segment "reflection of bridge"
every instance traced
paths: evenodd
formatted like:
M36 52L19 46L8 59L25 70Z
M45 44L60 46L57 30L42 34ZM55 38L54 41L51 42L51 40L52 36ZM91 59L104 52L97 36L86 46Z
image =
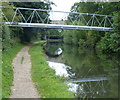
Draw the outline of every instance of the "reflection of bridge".
M73 83L78 84L77 92L80 97L80 98L84 98L86 95L89 99L90 98L96 97L97 94L98 98L100 96L106 95L104 94L108 92L107 90L110 84L107 78L105 77L90 77L88 78L84 78L73 80Z
M85 82L96 81L100 81L107 80L107 78L105 77L91 77L87 78L81 78L73 80L72 82L76 83L81 82Z
M77 96L78 94L80 98L85 98L83 97L91 98L96 97L94 98L103 97L107 95L105 94L109 92L108 88L109 90L110 83L108 78L106 74L102 72L103 73L99 73L99 70L94 66L92 67L91 67L87 70L84 71L86 72L82 71L78 72L81 73L79 77L77 76L79 78L76 78L72 79L72 83L75 84L79 85L78 86L76 92L77 90Z
M57 11L41 9L24 8L14 7L8 7L0 6L3 10L4 11L4 9L14 9L15 12L14 12L12 19L9 19L9 16L6 16L4 12L2 12L1 13L6 21L5 24L10 25L8 26L19 27L33 27L44 28L48 28L65 29L82 30L89 30L106 31L111 31L112 27L112 20L111 22L112 16L97 14L80 13L76 12L71 12ZM63 15L65 16L62 20L60 24L54 24L55 22L50 20L50 15L55 15L55 13L65 14ZM23 11L29 11L29 15L28 16L24 15ZM20 17L20 21L16 22L15 20L18 15ZM33 21L34 17L36 20ZM66 21L69 20L69 22Z

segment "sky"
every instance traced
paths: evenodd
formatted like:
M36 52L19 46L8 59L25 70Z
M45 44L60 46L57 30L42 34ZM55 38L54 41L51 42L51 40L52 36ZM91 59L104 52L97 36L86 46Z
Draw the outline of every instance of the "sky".
M59 11L70 11L71 8L75 2L79 2L81 0L49 0L55 3L56 5L57 6L53 5L52 6L52 10ZM60 20L66 16L65 14L61 13L51 13L51 19L56 20Z

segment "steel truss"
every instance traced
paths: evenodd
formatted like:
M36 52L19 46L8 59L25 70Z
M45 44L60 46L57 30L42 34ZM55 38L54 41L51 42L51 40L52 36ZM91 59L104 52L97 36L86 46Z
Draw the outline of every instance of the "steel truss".
M10 26L16 27L31 27L48 28L67 29L80 30L89 30L106 31L111 31L112 29L113 24L112 21L113 16L104 15L98 14L80 13L76 12L71 12L57 11L41 9L26 8L14 7L10 7L0 6L1 9L2 7L2 10L7 9L14 9L14 15L13 13L11 20L8 15L7 17L4 12L3 10L1 13L3 16L5 21L7 21L4 23ZM55 20L51 20L53 19L49 17L53 16L54 17L56 13L63 14L63 18L55 23ZM29 11L29 16L26 16L24 13L24 11ZM16 21L17 18L19 18L20 19Z

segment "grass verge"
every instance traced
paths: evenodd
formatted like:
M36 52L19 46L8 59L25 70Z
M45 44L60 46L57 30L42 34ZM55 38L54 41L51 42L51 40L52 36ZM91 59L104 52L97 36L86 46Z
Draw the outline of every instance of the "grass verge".
M38 91L40 96L42 97L40 98L71 98L75 97L73 96L73 92L72 94L69 90L68 92L68 87L66 85L65 81L61 80L63 79L61 78L60 77L55 75L55 71L49 67L45 59L45 57L41 46L38 44L39 45L35 45L30 48L29 53L31 55L32 67L32 79L35 84L36 87Z
M3 60L2 67L2 98L9 98L10 92L11 94L11 88L13 80L13 73L12 62L17 53L23 48L23 45L22 44L18 44L13 48L11 48L4 52L3 51L2 58L2 62Z
M48 39L47 42L63 42L63 39Z

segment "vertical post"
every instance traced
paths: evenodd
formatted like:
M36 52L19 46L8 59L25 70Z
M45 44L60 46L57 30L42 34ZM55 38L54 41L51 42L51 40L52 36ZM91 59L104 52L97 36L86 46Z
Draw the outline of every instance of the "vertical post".
M107 15L106 17L105 15L104 27L106 26Z
M40 20L40 22L41 20L43 24L44 23L43 19L42 19L37 11L35 11L38 16L38 17Z
M80 18L81 14L77 15L79 16L78 23L79 26L80 24L81 19Z
M93 15L92 18L92 22L91 26L93 26L94 19L95 15Z
M12 20L12 23L10 24L13 24L15 17L17 13L18 8L16 8L16 10Z
M83 19L85 23L86 26L87 24L87 22L83 15L81 13L81 16ZM88 16L88 13L87 14Z
M18 10L19 12L23 19L24 19L25 23L27 23L26 19L25 18L19 9Z
M35 9L32 13L32 14L31 18L30 23L32 22L34 14L36 10Z
M49 16L47 19L47 25L49 22ZM48 14L48 11L47 12Z
M2 10L1 8L0 15L1 17L5 16L4 17L7 22L9 22L7 18L2 11Z

